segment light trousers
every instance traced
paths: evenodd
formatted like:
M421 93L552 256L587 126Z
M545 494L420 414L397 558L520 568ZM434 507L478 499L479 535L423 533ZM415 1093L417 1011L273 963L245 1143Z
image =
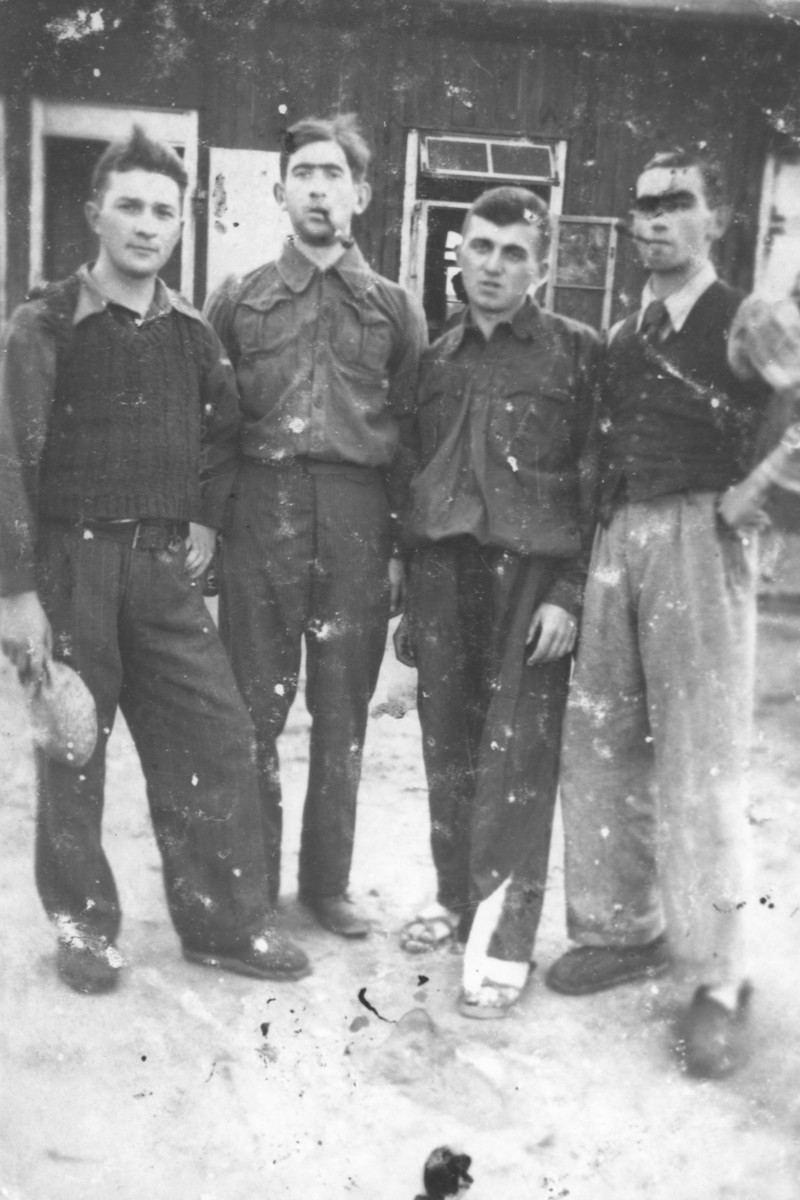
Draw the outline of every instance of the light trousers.
M568 931L578 944L629 946L647 943L666 929L678 982L719 986L738 981L746 974L744 928L749 891L747 877L746 773L750 745L754 670L756 546L719 530L713 493L687 493L622 506L596 536L587 587L580 647L566 718L561 778L565 834Z

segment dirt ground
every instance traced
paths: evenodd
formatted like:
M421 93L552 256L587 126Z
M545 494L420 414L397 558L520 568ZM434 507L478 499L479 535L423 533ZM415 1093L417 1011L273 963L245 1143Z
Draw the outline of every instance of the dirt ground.
M0 901L4 939L0 1057L2 1073L0 1196L8 1200L312 1200L411 1200L421 1188L421 1166L431 1148L444 1142L473 1156L474 1200L796 1200L800 1193L800 978L798 963L800 912L798 785L800 778L800 615L776 611L762 615L751 818L758 861L750 909L754 935L755 1051L751 1064L729 1082L699 1084L680 1075L670 1059L668 988L648 984L581 999L560 998L543 987L542 972L565 946L560 837L555 848L534 980L517 1015L503 1022L465 1022L453 1008L461 960L448 951L411 959L397 948L396 930L434 887L428 848L426 797L416 714L370 720L352 888L370 908L376 927L367 942L348 945L318 929L295 901L293 881L305 774L307 715L298 702L282 744L287 812L282 920L313 958L314 974L297 984L273 985L195 967L182 960L167 914L139 768L125 726L114 729L109 762L106 839L126 914L120 948L128 964L123 986L111 997L81 997L61 985L54 973L53 937L40 908L32 878L33 788L26 713L11 672L0 670L0 781Z

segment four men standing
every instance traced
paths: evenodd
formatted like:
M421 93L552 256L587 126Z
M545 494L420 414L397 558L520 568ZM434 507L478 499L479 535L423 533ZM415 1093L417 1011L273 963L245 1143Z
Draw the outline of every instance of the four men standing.
M97 261L16 312L5 348L0 446L3 463L2 545L3 647L22 675L39 679L53 653L73 663L94 694L103 738L83 771L40 759L36 881L59 936L59 973L78 991L108 990L118 979L119 902L100 842L106 736L121 705L142 759L173 919L188 958L267 978L299 978L309 970L304 954L274 933L271 914L280 887L281 797L276 743L296 693L303 639L312 730L300 857L300 897L331 932L362 937L370 928L347 894L367 707L378 677L389 614L400 610L405 584L396 523L402 509L412 557L408 607L398 653L417 664L438 899L403 930L407 950L466 940L460 1011L469 1016L504 1016L523 990L543 899L571 652L575 647L591 515L584 452L596 428L599 517L565 737L563 775L569 930L579 944L551 967L547 982L559 992L586 993L674 968L689 993L677 1045L691 1073L724 1075L740 1058L749 995L741 924L746 895L744 789L753 678L755 546L718 498L746 474L765 389L734 377L725 359L727 336L741 297L718 281L708 256L725 223L719 181L709 164L678 152L654 157L638 180L632 227L650 274L640 310L613 331L603 370L599 424L594 411L600 342L589 328L542 311L531 296L546 275L550 224L545 204L519 187L486 192L468 211L459 259L469 307L417 367L426 341L422 310L401 287L373 273L352 241L351 222L369 204L368 150L352 117L303 121L288 131L276 193L295 231L278 260L218 289L206 311L234 366L238 389L215 332L157 277L178 239L185 175L177 157L136 130L98 163L87 213L101 244ZM222 526L220 630L256 732L249 721L196 587Z

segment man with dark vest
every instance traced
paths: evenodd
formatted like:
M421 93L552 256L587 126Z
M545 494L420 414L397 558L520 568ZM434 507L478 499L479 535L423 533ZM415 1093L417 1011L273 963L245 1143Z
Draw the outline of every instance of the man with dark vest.
M720 1076L735 1068L745 1049L748 998L743 923L748 898L745 775L750 744L755 628L756 545L727 526L717 510L720 496L746 473L766 392L733 376L726 359L727 336L742 296L718 280L708 255L726 225L719 175L711 163L679 151L659 154L648 163L637 182L631 228L649 275L640 309L612 332L601 406L600 525L593 546L577 665L568 707L561 773L565 830L568 930L578 944L551 967L547 981L555 990L576 995L659 975L672 967L680 1013L675 1046L685 1070L698 1076Z
M123 960L115 946L122 918L115 883L101 844L106 745L119 706L137 745L162 862L169 908L187 960L267 979L297 979L309 970L305 954L274 931L258 806L253 729L197 583L210 559L236 459L239 421L234 376L216 336L198 312L157 278L179 240L186 173L176 153L134 128L129 139L110 144L95 168L86 216L100 243L97 260L20 307L10 321L3 362L0 425L0 630L4 652L33 687L47 673L50 657L72 665L95 697L100 734L95 752L82 769L37 755L36 884L58 936L57 970L64 982L81 993L108 991L117 984ZM202 448L206 448L205 485L200 489Z
M367 264L350 234L353 218L366 209L372 192L365 176L371 155L353 116L341 114L330 120L304 119L287 130L276 197L294 229L279 257L239 279L230 277L208 301L207 313L236 367L242 415L242 461L222 536L220 629L256 729L263 823L273 889L277 895L281 849L282 815L277 741L297 692L303 641L306 649L305 698L312 722L299 866L299 895L325 929L344 937L364 937L370 921L348 894L362 756L368 710L383 656L390 610L399 606L403 572L391 518L402 503L408 470L402 442L411 425L418 358L427 338L422 309L401 286L376 274Z

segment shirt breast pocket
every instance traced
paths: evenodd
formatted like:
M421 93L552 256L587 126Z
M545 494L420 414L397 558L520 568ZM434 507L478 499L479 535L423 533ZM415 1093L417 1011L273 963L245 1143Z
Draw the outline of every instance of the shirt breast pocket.
M490 439L493 450L504 461L510 456L527 464L541 463L550 459L566 446L569 439L571 400L569 393L563 389L551 388L535 396L507 396L500 401L499 410L494 416L490 426L492 435Z
M340 307L333 340L335 352L341 361L349 367L373 374L386 374L392 346L392 331L389 322L379 314L344 302Z
M252 358L262 355L282 355L290 344L296 339L297 325L291 300L287 298L276 298L262 306L244 304L240 306L236 327L236 334L242 358Z

